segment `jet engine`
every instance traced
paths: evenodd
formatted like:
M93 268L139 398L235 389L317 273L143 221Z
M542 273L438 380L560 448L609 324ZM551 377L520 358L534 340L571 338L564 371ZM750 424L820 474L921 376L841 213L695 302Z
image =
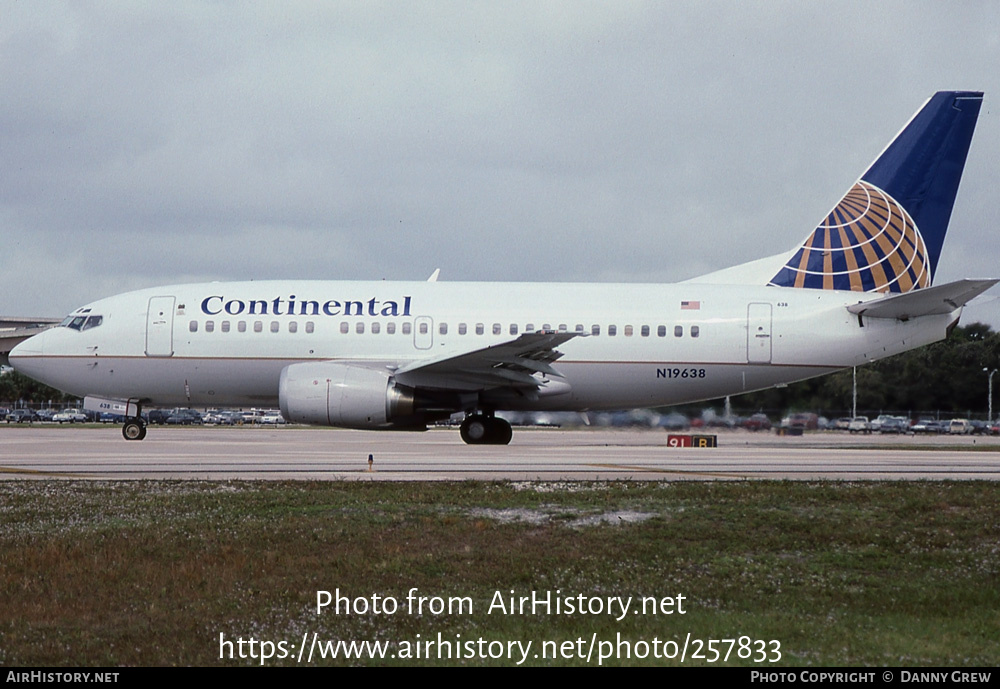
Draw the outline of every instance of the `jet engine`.
M422 430L424 425L419 417L415 417L414 390L396 384L388 371L356 365L325 362L307 362L288 365L281 373L279 385L279 403L282 414L287 421L301 423L361 429L399 429Z

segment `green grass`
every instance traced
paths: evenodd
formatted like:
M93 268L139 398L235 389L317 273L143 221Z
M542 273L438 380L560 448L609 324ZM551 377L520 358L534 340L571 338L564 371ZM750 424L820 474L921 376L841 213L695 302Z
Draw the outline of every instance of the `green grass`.
M256 661L219 658L219 636L300 644L304 633L328 640L387 640L395 653L417 638L512 640L555 641L583 639L644 641L747 637L780 642L781 665L996 665L1000 659L1000 511L995 484L985 482L447 483L94 482L0 481L0 665L240 665ZM507 597L512 589L517 596L559 590L562 596L685 596L685 615L630 615L620 622L608 615L486 614L496 591ZM315 613L316 591L337 589L353 598L394 597L401 607L395 615ZM412 587L425 596L472 598L473 614L407 615L406 594ZM315 664L514 664L477 658L464 660L324 661ZM678 664L678 660L631 658L609 664ZM585 660L529 658L531 664L586 664ZM750 664L732 654L729 664Z

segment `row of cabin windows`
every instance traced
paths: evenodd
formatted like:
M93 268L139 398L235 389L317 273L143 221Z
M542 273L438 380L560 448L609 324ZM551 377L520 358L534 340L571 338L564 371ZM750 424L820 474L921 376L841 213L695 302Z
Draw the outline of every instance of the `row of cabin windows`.
M246 321L241 320L236 322L236 326L235 330L238 332L247 332L249 327L254 333L260 333L264 331L264 321L253 321L251 325ZM232 325L230 321L226 320L219 323L219 331L226 333L232 331ZM215 321L209 320L204 322L204 328L205 332L211 333L215 331ZM289 321L287 327L287 331L291 333L296 333L299 329L299 325L297 321ZM270 332L275 333L280 332L280 321L271 321L268 327ZM199 321L192 319L189 323L189 331L193 333L199 331ZM307 333L313 333L315 329L315 324L311 320L305 323L304 331Z
M254 333L264 332L264 321L257 320L248 325L247 321L241 320L236 322L236 332L247 332L249 326ZM391 321L384 324L385 334L396 334L397 324ZM375 334L382 332L382 324L378 321L370 323L370 333ZM231 331L231 321L225 320L219 323L219 331L227 333ZM651 334L651 326L643 325L638 328L640 336L648 338ZM358 334L365 334L366 328L365 322L357 321L353 330ZM299 331L298 321L288 321L287 328L288 333L295 333ZM456 329L459 335L467 335L470 329L466 323L459 323ZM401 334L408 335L412 333L412 323L405 322L401 324ZM633 325L625 325L622 329L624 336L631 337L636 333ZM269 332L280 333L280 321L269 321ZM484 335L486 329L484 323L475 323L474 328L475 335ZM673 328L673 336L679 338L684 336L684 327L676 324ZM215 331L215 321L209 320L204 322L204 331L210 333ZM655 333L659 337L666 337L668 330L666 325L658 325ZM449 326L445 321L438 324L439 335L448 335ZM606 336L616 336L618 332L618 325L607 325ZM350 323L343 320L340 324L340 332L347 335L351 330ZM501 323L493 323L491 329L493 335L501 335L503 330ZM600 325L594 324L589 331L592 336L601 336L602 329ZM690 336L696 338L700 336L700 326L692 325L689 329ZM421 334L427 334L429 329L428 322L420 322L417 330ZM198 332L200 322L192 319L189 324L189 332ZM313 333L315 329L314 321L307 321L304 325L304 332ZM508 330L510 335L518 335L518 324L510 324ZM577 324L573 332L586 333L583 324ZM525 326L524 332L535 332L535 325L530 323ZM558 332L568 332L567 324L559 324ZM547 331L552 329L549 324L543 324L540 329Z
M625 325L622 330L625 337L631 337L636 333L633 325ZM438 324L439 335L448 335L449 326L446 321ZM651 333L651 327L643 324L639 329L639 334L643 337L649 337ZM666 337L668 329L666 325L658 325L656 331L657 337ZM673 327L673 337L682 337L684 333L684 326L677 325ZM595 336L601 335L602 327L595 323L590 329L590 335ZM464 335L468 333L469 329L466 323L459 323L457 329L459 335ZM618 325L609 325L606 332L608 336L616 336L618 332ZM700 327L696 325L690 327L690 337L700 337ZM502 324L494 323L492 327L492 334L497 335L502 334ZM478 322L475 326L475 334L480 335L484 334L485 328L484 324ZM510 324L508 331L510 335L518 335L518 324ZM587 332L583 324L577 324L573 332L582 333ZM557 332L569 332L568 326L564 324L558 324ZM535 332L535 325L530 323L525 326L524 332ZM540 330L547 331L552 330L551 324L543 324ZM421 324L421 332L426 333L427 324Z

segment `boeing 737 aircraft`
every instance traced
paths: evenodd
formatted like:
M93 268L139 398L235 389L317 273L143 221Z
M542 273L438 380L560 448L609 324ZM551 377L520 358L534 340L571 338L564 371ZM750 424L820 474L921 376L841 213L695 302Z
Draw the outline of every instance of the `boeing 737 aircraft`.
M505 410L600 410L673 405L763 389L866 363L943 339L957 323L964 305L999 280L966 280L935 286L933 280L982 100L980 92L940 92L931 97L804 242L787 252L677 284L446 283L433 278L426 282L265 281L194 284L145 289L93 302L72 312L59 326L23 342L9 354L14 367L33 378L84 398L86 408L124 413L123 437L134 441L147 435L140 409L150 406L279 406L287 421L361 429L423 430L428 423L464 411L461 436L466 443L507 444L512 427L494 412Z

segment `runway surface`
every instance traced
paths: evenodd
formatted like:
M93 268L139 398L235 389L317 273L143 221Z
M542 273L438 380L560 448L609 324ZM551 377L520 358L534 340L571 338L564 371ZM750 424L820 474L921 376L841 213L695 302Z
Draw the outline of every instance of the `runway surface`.
M636 480L835 479L839 480L1000 479L1000 438L964 437L853 436L833 433L816 433L796 438L741 431L719 432L717 448L670 448L663 430L603 430L516 429L511 446L465 446L456 429L437 429L422 433L373 432L296 427L188 428L151 427L144 442L125 442L118 427L61 427L37 425L33 427L0 426L0 479L64 478L83 479L174 478L178 479L459 480Z

